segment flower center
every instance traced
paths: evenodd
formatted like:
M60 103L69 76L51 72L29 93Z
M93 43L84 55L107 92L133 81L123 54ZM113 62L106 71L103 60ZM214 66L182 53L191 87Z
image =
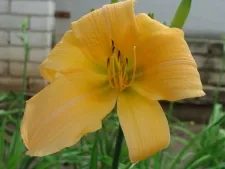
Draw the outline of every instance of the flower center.
M128 57L126 57L122 54L120 50L115 47L114 42L112 39L112 55L107 59L107 63L108 73L109 82L112 88L115 88L120 90L121 91L130 86L132 86L131 85L135 78L136 66L136 46L133 47L133 55L132 53L133 59L132 58L133 63L132 65L132 69L131 73L128 69L128 61L129 63Z

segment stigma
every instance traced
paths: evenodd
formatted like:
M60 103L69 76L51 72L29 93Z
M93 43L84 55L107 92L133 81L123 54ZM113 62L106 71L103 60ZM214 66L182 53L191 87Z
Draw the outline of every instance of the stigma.
M108 57L106 63L108 71L108 79L110 84L112 88L115 88L121 91L132 85L133 81L135 80L136 66L136 47L134 46L133 48L132 57L127 57L117 48L116 47L113 40L112 41L112 53L110 57ZM132 59L131 70L130 72L130 66L128 66L129 63L129 59Z

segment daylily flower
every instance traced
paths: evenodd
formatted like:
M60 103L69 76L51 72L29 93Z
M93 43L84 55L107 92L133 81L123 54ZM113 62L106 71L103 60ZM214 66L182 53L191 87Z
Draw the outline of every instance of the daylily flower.
M196 64L184 39L184 34L182 30L174 28L167 27L152 19L143 13L135 15L133 10L135 0L129 0L121 2L107 5L84 16L77 21L73 22L71 30L68 31L40 66L40 71L44 78L50 82L48 86L28 101L27 102L21 128L22 136L25 144L28 149L28 154L32 156L42 156L51 154L57 152L66 147L72 146L77 143L84 134L95 131L101 128L101 122L111 111L117 102L117 111L119 119L129 151L129 155L132 162L136 162L142 160L167 147L170 140L170 134L167 120L158 100L166 100L173 101L187 98L204 96L204 94Z

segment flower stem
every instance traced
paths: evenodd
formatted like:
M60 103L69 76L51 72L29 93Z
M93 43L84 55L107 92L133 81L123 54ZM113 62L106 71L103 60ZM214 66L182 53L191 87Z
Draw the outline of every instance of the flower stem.
M169 105L167 116L169 121L171 121L172 120L174 107L175 102L170 102Z
M223 73L225 69L225 43L224 41L223 51L223 55L221 59L222 64L222 68L220 69L218 81L215 94L214 102L214 106L219 102L220 92L221 85L223 76Z
M118 169L120 156L121 149L123 141L124 136L123 134L123 130L122 132L121 126L119 126L118 131L118 133L116 143L114 156L112 165L112 169Z

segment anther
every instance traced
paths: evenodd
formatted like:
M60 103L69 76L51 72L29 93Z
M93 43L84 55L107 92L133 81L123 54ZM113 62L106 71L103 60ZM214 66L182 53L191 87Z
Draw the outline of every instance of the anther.
M126 63L128 66L128 58L126 56Z
M112 48L112 53L114 53L115 47L114 45Z
M111 40L112 44L112 53L114 53L115 47L114 42L115 41Z
M111 40L112 44L112 46L114 46L114 42L115 41Z
M118 52L118 60L119 60L121 55L120 50Z
M108 58L107 61L107 67L108 67L110 62L110 58Z

